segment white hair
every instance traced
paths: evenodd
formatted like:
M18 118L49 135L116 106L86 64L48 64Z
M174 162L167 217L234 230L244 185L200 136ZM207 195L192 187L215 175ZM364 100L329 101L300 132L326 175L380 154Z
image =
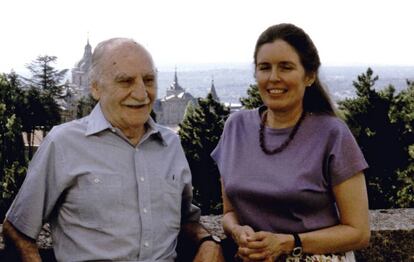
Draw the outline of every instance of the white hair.
M111 50L120 46L125 43L129 43L133 44L142 49L145 50L145 48L134 40L129 38L112 38L107 40L100 42L95 48L92 55L91 68L89 74L89 83L93 84L98 82L102 73L102 67L103 63L101 61L104 56L109 54Z

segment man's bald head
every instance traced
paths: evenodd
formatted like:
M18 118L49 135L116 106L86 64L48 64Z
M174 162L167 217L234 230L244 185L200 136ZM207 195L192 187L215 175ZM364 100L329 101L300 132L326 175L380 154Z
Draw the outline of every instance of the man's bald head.
M129 38L112 38L101 42L96 46L92 55L91 69L89 75L91 85L98 82L100 78L104 72L105 65L104 61L109 61L111 57L117 54L118 50L124 48L135 50L145 56L147 56L152 60L150 53L141 45L134 40Z

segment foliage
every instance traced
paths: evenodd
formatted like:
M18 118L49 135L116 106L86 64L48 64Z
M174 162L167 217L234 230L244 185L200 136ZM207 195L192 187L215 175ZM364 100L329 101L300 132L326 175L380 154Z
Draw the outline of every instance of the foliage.
M0 200L0 217L1 221L2 221L7 211L15 197L18 191L24 180L27 169L27 166L23 165L15 160L11 165L6 167L1 173L0 184L0 193L1 191Z
M57 57L44 55L46 56L40 56L29 64L27 66L32 75L31 78L24 78L27 88L25 102L27 109L22 116L23 124L23 129L26 133L26 137L29 142L29 158L31 158L33 151L33 137L36 130L42 130L44 135L48 131L55 125L59 124L61 121L60 107L58 103L58 100L63 98L63 92L66 88L63 82L67 70L57 70L51 64L56 63Z
M90 95L86 97L82 97L82 98L78 100L76 116L77 118L81 118L89 114L97 103L97 101L91 96L93 95Z
M240 100L241 104L247 109L253 109L259 107L263 105L263 102L261 98L259 93L258 86L256 85L250 85L250 86L247 91L247 93L248 97L242 98L244 97L240 98Z
M356 90L356 97L343 100L338 103L347 123L351 129L359 144L370 167L366 172L370 205L372 209L398 207L398 199L402 197L402 192L399 193L402 181L408 182L402 178L409 170L403 171L408 167L410 160L408 153L408 141L412 141L412 137L413 133L409 131L412 126L408 122L404 110L408 110L407 99L403 92L396 96L394 87L390 86L380 91L374 89L375 82L378 80L378 76L373 77L373 72L369 67L365 74L359 75L357 81L352 82Z
M220 177L218 169L214 161L210 155L213 150L216 146L222 133L225 121L229 114L229 109L220 103L214 100L210 92L206 99L198 98L198 105L188 105L184 118L180 125L179 136L192 172L194 192L194 201L201 209L203 214L217 214L221 213L221 194Z
M409 158L409 162L406 168L402 168L397 172L400 183L399 189L397 193L397 200L396 202L398 207L414 207L414 129L413 131L414 124L414 82L407 81L408 88L397 95L392 110L391 108L390 117L392 122L397 124L399 129L400 137L404 146L404 150L408 151Z
M413 208L414 206L414 163L412 162L408 167L408 168L403 171L399 171L397 172L401 185L397 193L397 199L396 203L398 207L405 208ZM412 160L414 159L413 157Z
M45 56L38 56L36 60L33 61L25 67L31 72L32 76L30 79L25 78L29 85L37 88L43 91L44 95L47 96L52 97L56 99L61 98L64 86L62 83L68 70L66 69L60 71L56 69L51 65L56 62L57 58L58 57L54 56L43 55Z
M17 75L13 72L8 75L0 75L0 193L0 219L1 221L24 178L24 174L26 166L26 160L24 154L24 146L21 133L22 131L21 119L19 117L23 109L23 93L19 87L19 83Z

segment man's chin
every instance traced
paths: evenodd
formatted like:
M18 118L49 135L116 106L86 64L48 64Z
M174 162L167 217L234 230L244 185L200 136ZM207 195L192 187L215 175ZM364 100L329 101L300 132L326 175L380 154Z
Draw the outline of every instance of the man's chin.
M148 113L146 116L142 116L138 119L135 119L130 122L130 126L134 128L140 128L146 124L150 117L150 116Z

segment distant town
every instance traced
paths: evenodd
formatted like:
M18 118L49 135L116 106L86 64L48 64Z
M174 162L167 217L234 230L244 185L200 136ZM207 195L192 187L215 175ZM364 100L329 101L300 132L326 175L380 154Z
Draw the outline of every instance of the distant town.
M195 65L190 68L186 67L181 73L176 66L173 72L159 72L158 77L159 88L158 93L158 98L154 104L154 111L157 116L157 122L175 129L182 120L186 109L189 103L193 104L197 103L197 97L205 97L208 93L212 93L213 97L227 106L233 111L241 109L240 97L246 96L246 91L250 85L255 83L252 65L246 65L230 66L218 68L199 68ZM356 80L358 75L366 71L366 67L362 66L345 67L345 66L326 67L322 66L320 75L328 90L336 101L346 98L354 96L355 92L353 87L352 82ZM61 103L62 107L70 109L71 105L75 105L78 100L89 95L89 83L88 74L91 66L92 48L88 40L85 46L83 55L71 70L71 77L67 84L68 92L73 95ZM380 76L376 88L383 88L391 84L398 90L406 88L406 81L414 79L414 67L394 67L378 66L374 68L374 72ZM217 88L215 84L215 80L220 84ZM68 116L68 120L74 116Z

